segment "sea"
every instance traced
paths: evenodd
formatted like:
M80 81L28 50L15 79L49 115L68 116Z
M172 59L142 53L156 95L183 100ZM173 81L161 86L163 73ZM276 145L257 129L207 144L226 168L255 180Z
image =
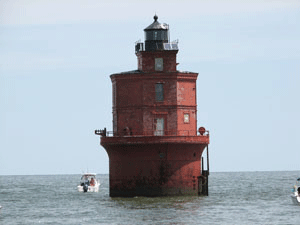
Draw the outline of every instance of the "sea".
M209 196L153 197L113 198L109 197L109 174L98 174L101 181L100 191L96 193L79 193L76 187L79 183L81 175L50 175L0 176L0 204L2 208L0 212L0 224L10 225L25 224L126 224L134 225L139 224L240 224L278 224L282 225L295 224L300 224L300 206L294 205L290 197L292 193L291 189L300 175L300 171L276 171L271 172L211 172L209 178Z

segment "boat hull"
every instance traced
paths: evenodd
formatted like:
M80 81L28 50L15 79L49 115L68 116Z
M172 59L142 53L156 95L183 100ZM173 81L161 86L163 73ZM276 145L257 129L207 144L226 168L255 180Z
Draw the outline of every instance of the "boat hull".
M98 185L94 186L88 186L87 192L99 192L99 186L101 185ZM84 192L83 186L79 186L81 185L77 186L78 191L80 192Z
M299 205L300 205L300 197L293 194L294 195L291 195L292 200L294 204Z

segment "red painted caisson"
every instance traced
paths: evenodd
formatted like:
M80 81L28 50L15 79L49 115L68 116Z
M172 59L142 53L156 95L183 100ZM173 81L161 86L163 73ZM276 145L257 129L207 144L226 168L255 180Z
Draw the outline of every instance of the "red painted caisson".
M113 91L113 133L105 130L96 130L95 133L101 135L101 144L108 153L109 159L110 197L139 196L165 196L188 195L208 195L208 167L204 170L202 157L202 153L209 143L209 134L203 127L199 128L199 135L197 131L196 81L198 73L178 71L176 59L178 51L178 42L169 42L169 26L158 22L158 18L155 14L153 23L145 29L145 43L136 43L135 49L138 61L138 70L113 74L111 76Z

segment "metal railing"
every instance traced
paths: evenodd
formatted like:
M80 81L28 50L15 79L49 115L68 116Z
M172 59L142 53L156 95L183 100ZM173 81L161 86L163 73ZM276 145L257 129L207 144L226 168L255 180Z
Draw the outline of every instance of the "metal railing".
M95 130L95 134L98 135L100 135L106 137L117 137L128 136L126 137L133 136L131 137L138 136L197 136L197 133L196 131L186 130L152 130L154 129L138 131L136 130L132 130L128 128L123 129L123 130L118 132L108 131L107 131L105 127L103 130ZM200 136L209 136L209 131L206 130L203 134L198 134Z
M176 40L174 41L165 43L161 43L161 46L156 46L156 50L163 50L167 51L174 50L178 50L178 40ZM143 42L137 41L135 44L135 53L141 52L146 50L146 47Z

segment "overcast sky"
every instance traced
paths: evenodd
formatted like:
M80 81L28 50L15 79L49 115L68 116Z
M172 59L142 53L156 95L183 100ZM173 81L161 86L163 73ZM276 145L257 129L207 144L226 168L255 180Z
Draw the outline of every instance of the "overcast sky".
M197 84L198 126L203 126L210 131L210 168L212 172L225 171L255 171L300 170L299 156L300 128L300 0L216 0L180 1L154 0L150 1L52 0L0 0L0 175L63 174L77 174L85 171L108 174L108 157L104 149L99 145L100 137L93 134L95 129L112 129L112 107L110 74L137 69L137 60L133 50L135 41L144 39L143 29L152 23L154 14L158 15L159 22L169 24L171 40L179 39L178 69L199 73Z

